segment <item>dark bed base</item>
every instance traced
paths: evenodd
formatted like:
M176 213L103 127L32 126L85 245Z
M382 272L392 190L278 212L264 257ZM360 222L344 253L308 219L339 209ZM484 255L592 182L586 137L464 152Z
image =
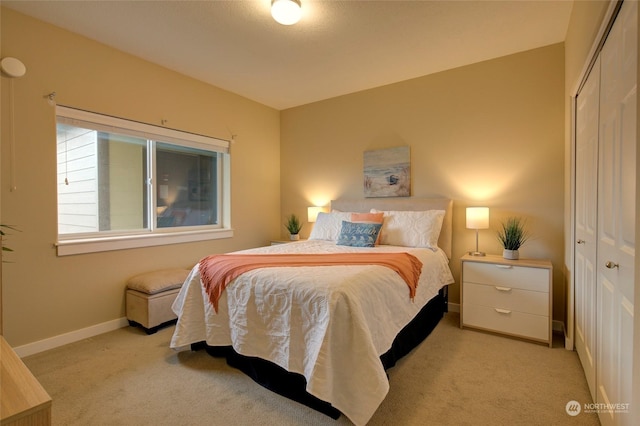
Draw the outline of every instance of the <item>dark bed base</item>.
M210 347L203 342L192 346L193 350L205 348L210 355L218 357L226 357L228 365L240 370L264 387L283 396L301 403L337 420L341 413L329 403L321 400L306 391L306 379L302 375L290 372L268 361L259 358L243 356L234 351L230 346L222 347ZM402 329L395 339L390 350L385 353L380 357L385 369L393 367L397 361L407 354L425 339L434 329L447 310L447 287L444 287L436 297L429 301L412 321Z

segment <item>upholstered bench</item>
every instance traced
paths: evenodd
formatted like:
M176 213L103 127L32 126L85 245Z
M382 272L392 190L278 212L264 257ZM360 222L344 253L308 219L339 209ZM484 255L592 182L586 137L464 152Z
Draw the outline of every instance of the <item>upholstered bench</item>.
M126 316L131 326L141 326L149 334L153 334L161 327L175 322L177 318L171 308L182 285L190 272L188 269L164 269L136 275L127 281L126 300Z

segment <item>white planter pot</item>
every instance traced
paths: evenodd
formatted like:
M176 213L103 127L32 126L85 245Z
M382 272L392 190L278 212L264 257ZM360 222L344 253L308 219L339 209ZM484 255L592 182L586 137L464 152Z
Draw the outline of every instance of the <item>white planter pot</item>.
M290 240L294 241L298 241L300 237L299 238L299 234L290 234Z
M519 259L519 251L517 250L510 250L504 249L503 252L503 258L512 260L516 260Z

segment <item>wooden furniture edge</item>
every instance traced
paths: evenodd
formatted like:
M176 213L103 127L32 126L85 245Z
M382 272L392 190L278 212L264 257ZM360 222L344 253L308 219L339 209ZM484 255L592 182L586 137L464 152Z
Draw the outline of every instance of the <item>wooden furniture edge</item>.
M22 424L37 425L51 425L51 411L52 399L3 337L0 334L0 379L2 387L0 394L0 425L18 425Z

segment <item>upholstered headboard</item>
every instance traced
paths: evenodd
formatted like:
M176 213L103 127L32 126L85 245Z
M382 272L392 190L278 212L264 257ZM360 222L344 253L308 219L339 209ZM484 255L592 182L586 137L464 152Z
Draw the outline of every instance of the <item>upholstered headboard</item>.
M376 198L354 199L340 199L331 201L331 208L346 212L368 212L373 208L380 210L413 211L440 210L445 210L445 215L442 227L438 242L439 247L444 251L449 259L451 259L452 251L452 208L453 204L452 200L443 198Z

